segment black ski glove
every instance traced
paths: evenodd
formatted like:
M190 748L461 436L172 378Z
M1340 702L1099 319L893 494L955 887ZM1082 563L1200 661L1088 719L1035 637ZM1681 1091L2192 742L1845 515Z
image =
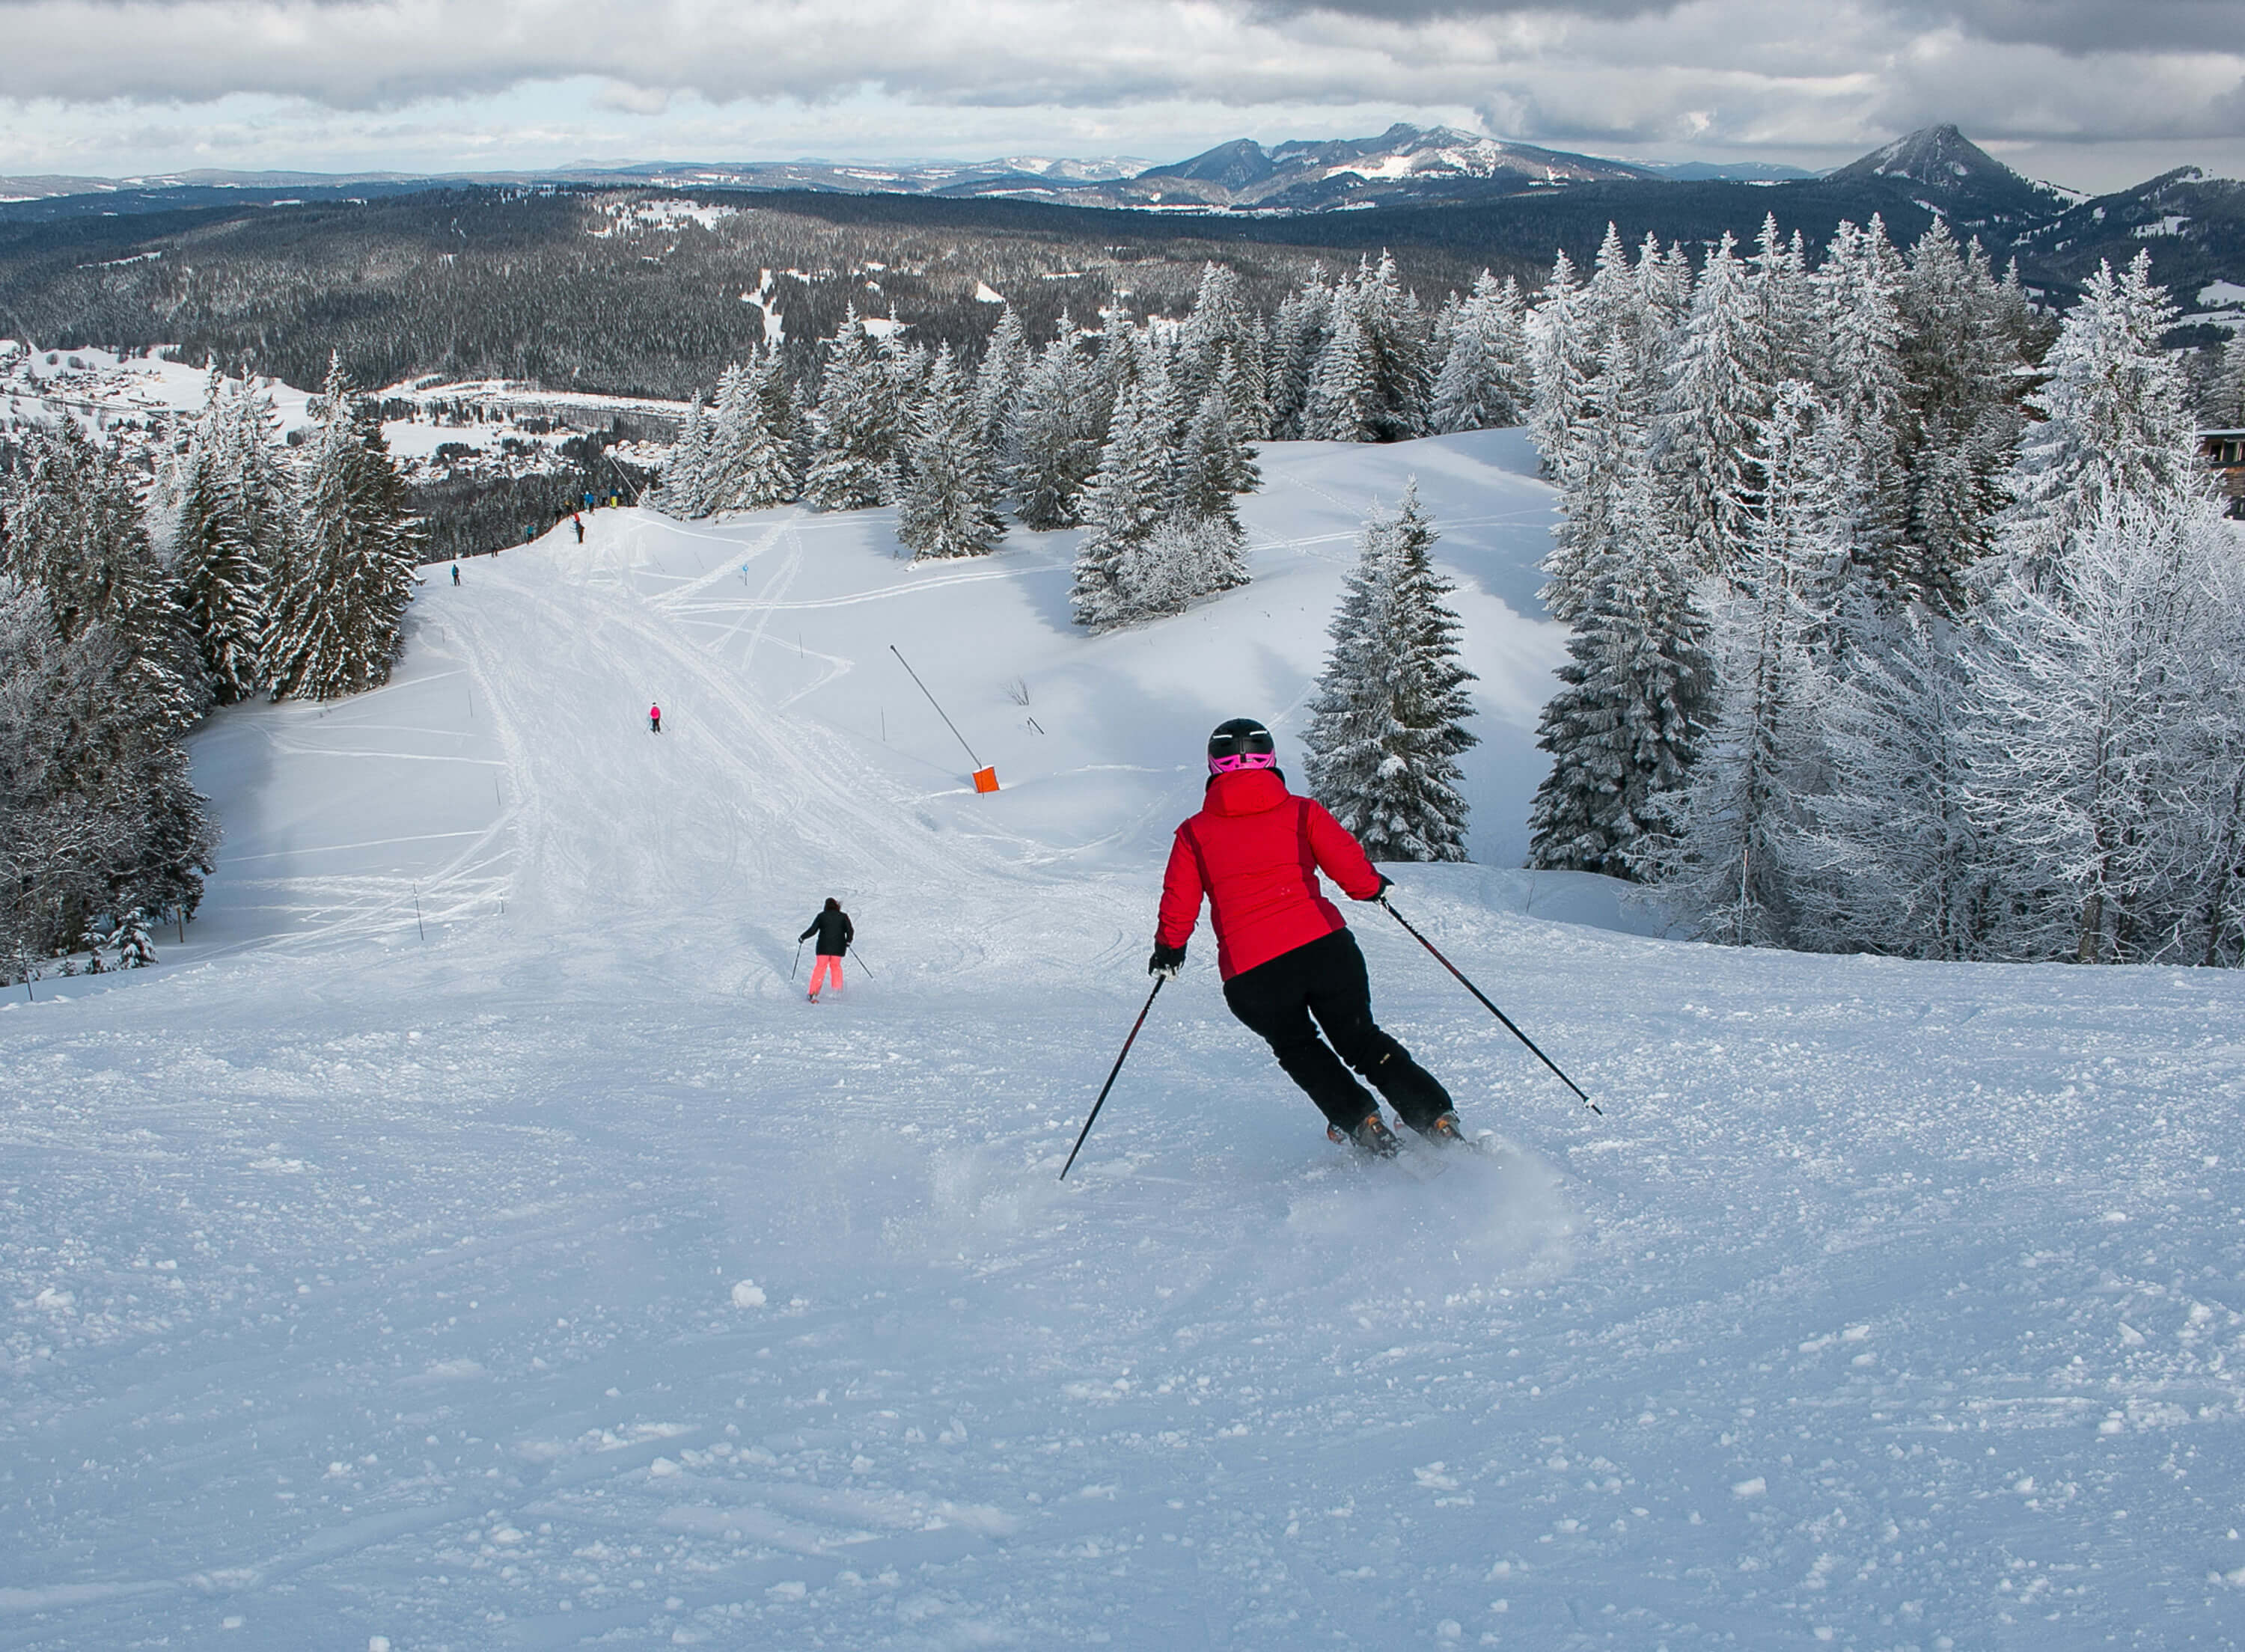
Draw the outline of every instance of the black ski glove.
M1377 901L1390 889L1394 886L1394 881L1383 874L1376 874L1379 877L1378 888L1369 897L1362 897L1367 901Z
M1149 959L1148 973L1167 981L1176 980L1186 958L1185 946L1170 947L1157 942Z

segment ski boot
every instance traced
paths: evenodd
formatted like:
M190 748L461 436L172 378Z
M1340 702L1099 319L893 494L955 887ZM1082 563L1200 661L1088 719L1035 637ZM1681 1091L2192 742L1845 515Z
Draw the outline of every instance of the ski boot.
M1478 1149L1479 1144L1463 1133L1459 1119L1454 1111L1446 1111L1427 1124L1414 1127L1424 1139L1439 1146Z
M1372 1156L1392 1159L1400 1150L1400 1141L1376 1109L1350 1131L1343 1133L1339 1127L1329 1123L1327 1128L1328 1138L1337 1144L1352 1143Z

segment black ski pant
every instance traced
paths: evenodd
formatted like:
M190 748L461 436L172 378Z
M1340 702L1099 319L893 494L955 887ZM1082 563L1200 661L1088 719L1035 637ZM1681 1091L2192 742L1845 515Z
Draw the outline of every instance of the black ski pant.
M1353 936L1343 928L1232 977L1223 991L1234 1016L1268 1041L1283 1070L1306 1093L1335 1127L1347 1133L1376 1110L1374 1102L1348 1068L1367 1077L1408 1126L1422 1128L1453 1107L1443 1087L1373 1020L1367 966Z

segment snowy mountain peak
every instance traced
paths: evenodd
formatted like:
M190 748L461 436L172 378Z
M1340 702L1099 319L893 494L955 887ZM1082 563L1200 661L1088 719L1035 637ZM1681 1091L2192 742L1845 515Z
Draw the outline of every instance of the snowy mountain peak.
M1837 169L1831 176L1843 178L1872 175L1907 179L1935 191L1954 192L1976 184L1995 180L2031 186L2032 182L1995 159L1964 137L1958 126L1945 123L1917 130Z
M1921 128L1828 173L1830 179L1861 182L1877 179L1914 186L1913 198L1963 225L1975 226L2046 217L2066 203L2066 193L2050 184L2026 178L1979 148L1952 123Z

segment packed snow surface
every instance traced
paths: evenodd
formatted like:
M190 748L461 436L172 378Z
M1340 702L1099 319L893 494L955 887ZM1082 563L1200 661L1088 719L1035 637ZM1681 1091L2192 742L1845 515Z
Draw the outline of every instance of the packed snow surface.
M2241 984L2234 972L1955 966L1718 951L1672 938L1610 883L1518 873L1535 719L1560 642L1533 600L1550 500L1516 433L1381 448L1267 447L1251 586L1175 620L1091 640L1066 624L1068 535L932 567L895 561L890 518L776 512L690 526L625 510L430 580L393 685L340 705L236 708L199 737L197 767L229 830L205 914L153 972L44 982L0 1013L0 1647L1310 1648L2231 1646L2245 1622L2241 1498ZM1497 1144L1428 1180L1345 1154L1219 999L1206 932L1158 1001L1074 1173L1055 1174L1148 987L1143 970L1167 832L1199 797L1198 741L1220 716L1264 714L1296 769L1306 694L1360 515L1413 472L1444 532L1481 702L1473 866L1397 869L1396 902L1602 1103L1589 1114L1382 913L1353 909L1383 1016ZM838 999L804 1003L794 938L828 894L851 909L865 948ZM991 796L889 647L905 654L1005 789Z

